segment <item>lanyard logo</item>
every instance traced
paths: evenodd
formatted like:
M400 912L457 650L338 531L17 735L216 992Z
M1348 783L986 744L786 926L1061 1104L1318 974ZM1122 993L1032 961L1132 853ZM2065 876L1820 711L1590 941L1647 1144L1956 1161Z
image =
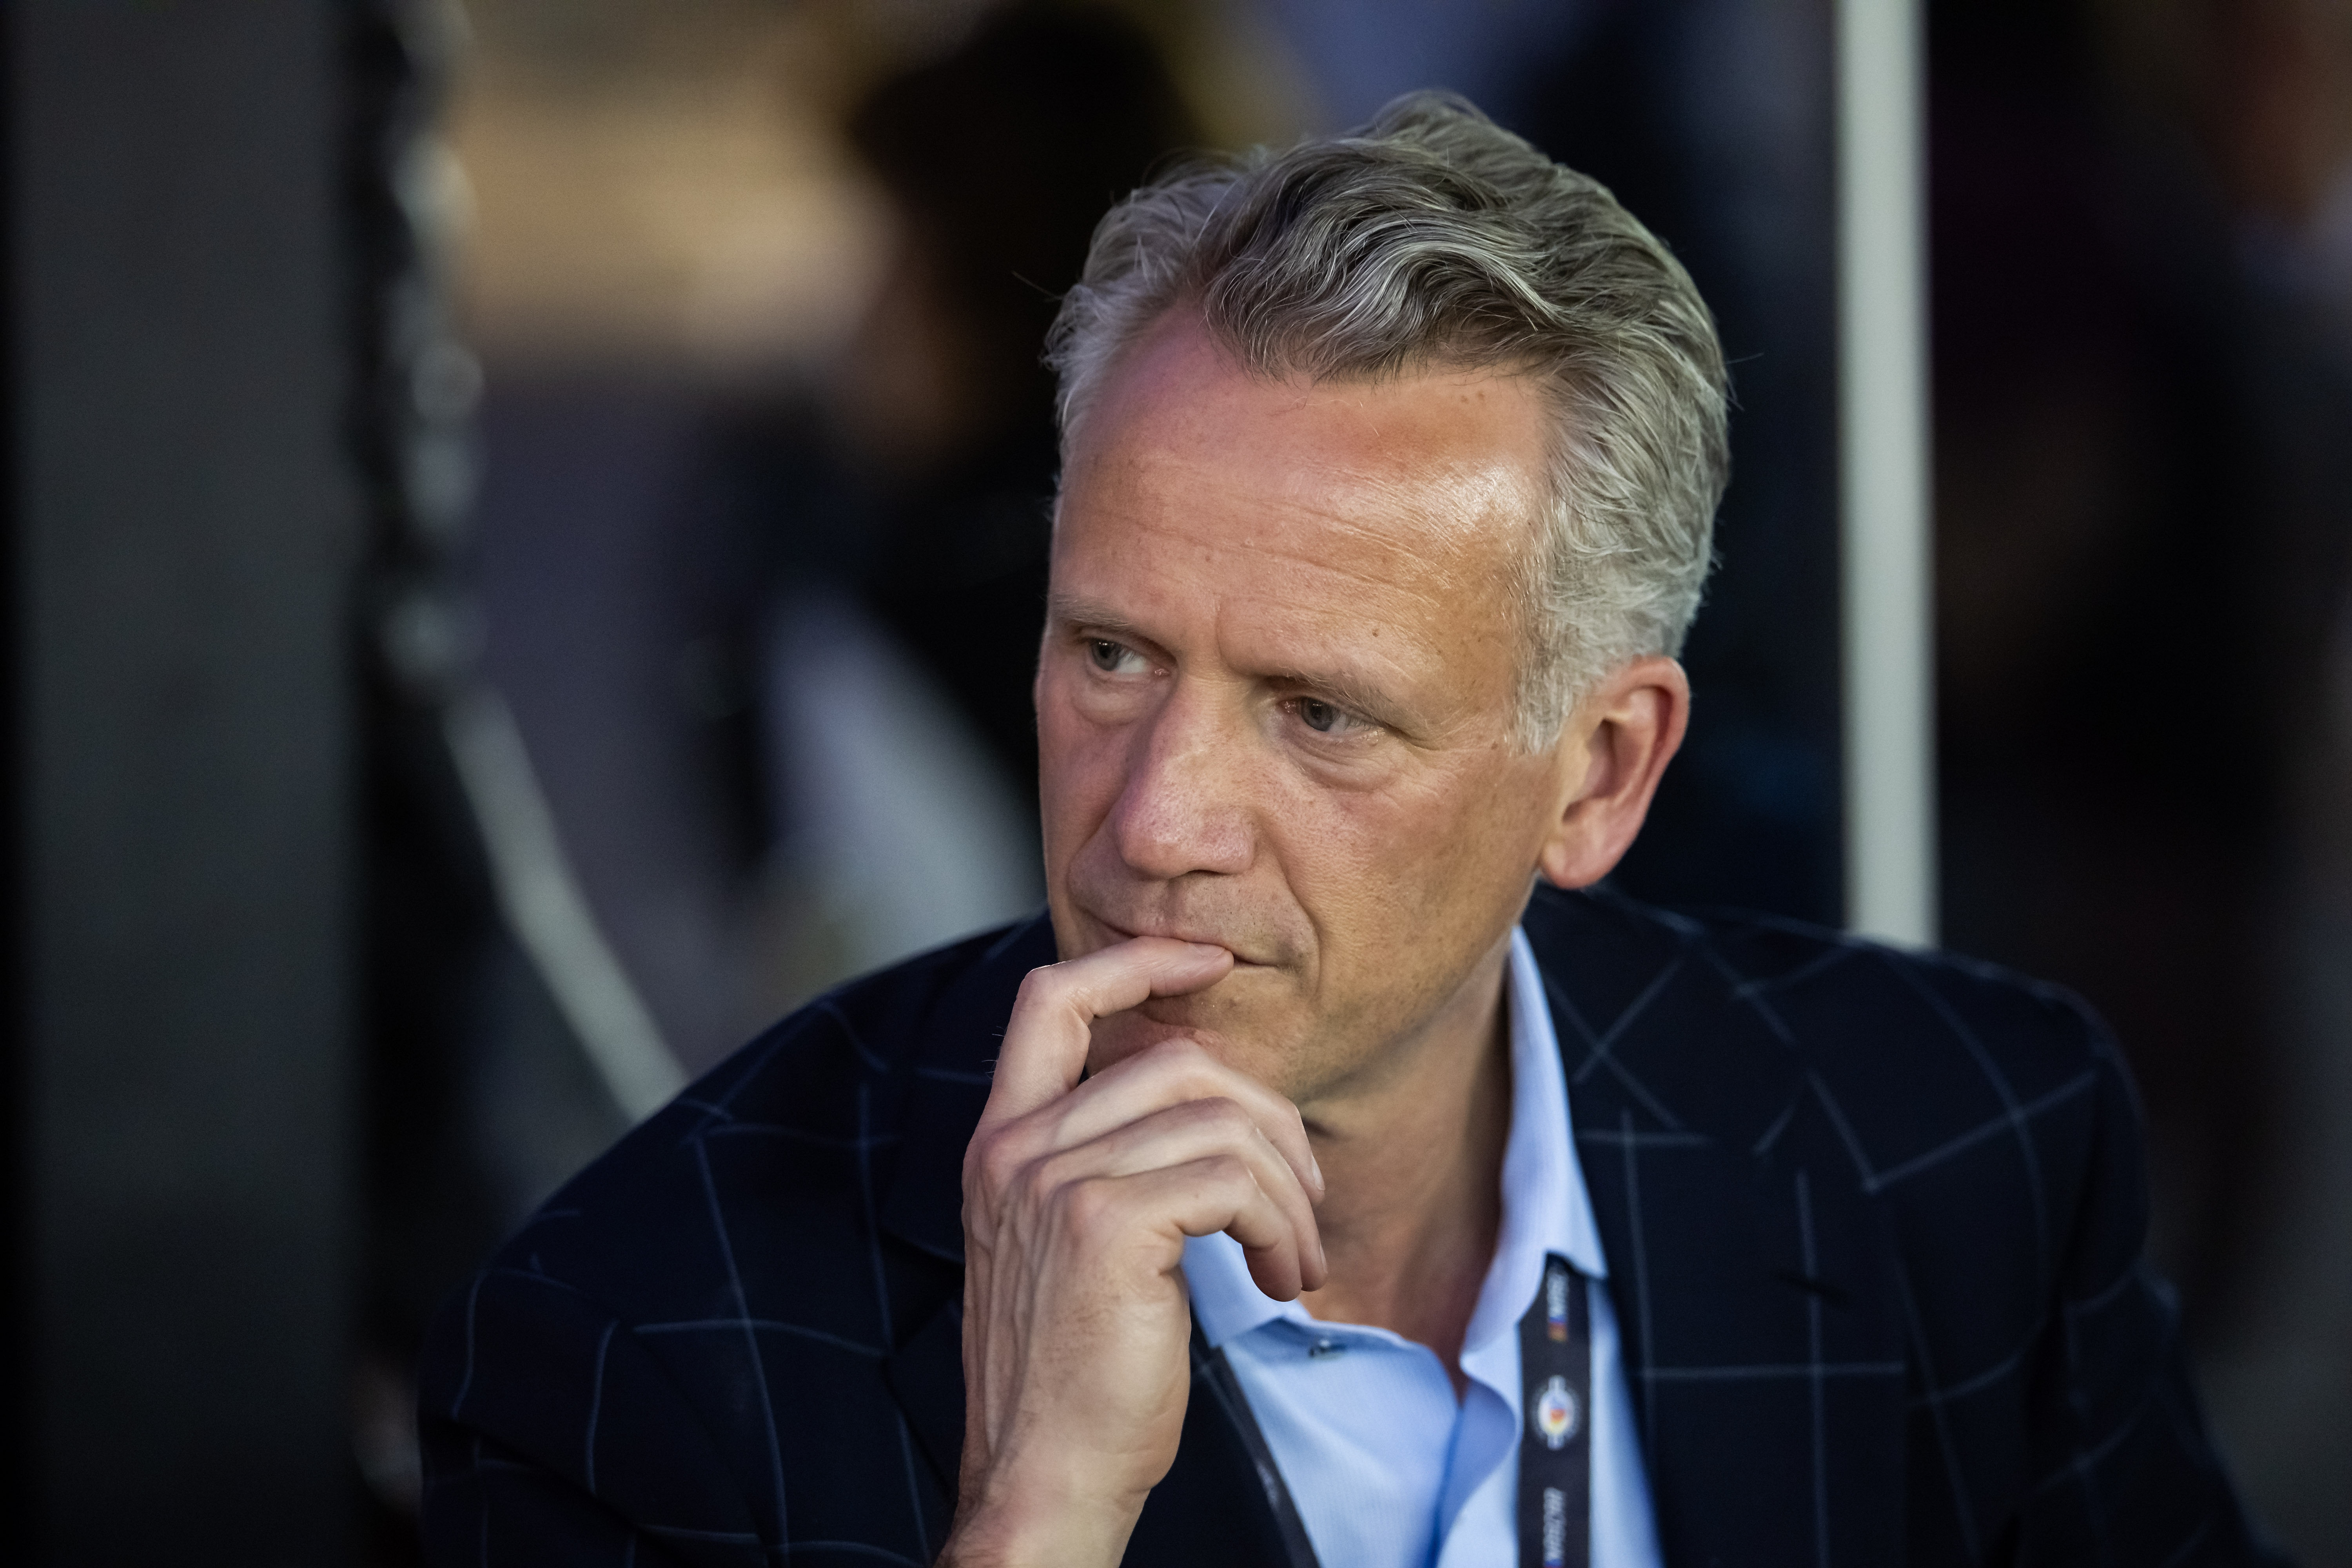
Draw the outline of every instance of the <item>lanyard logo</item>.
M1582 1414L1578 1397L1564 1376L1552 1376L1536 1400L1533 1418L1536 1430L1549 1449L1559 1450L1575 1436L1581 1425Z
M1569 1275L1565 1268L1556 1266L1547 1271L1545 1288L1548 1337L1554 1342L1564 1343L1568 1341Z

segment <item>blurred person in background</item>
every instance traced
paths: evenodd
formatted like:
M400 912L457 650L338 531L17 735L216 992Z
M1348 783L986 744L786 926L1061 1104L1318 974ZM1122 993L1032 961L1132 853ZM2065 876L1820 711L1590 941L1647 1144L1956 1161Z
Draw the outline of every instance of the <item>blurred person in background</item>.
M479 562L489 678L511 703L587 898L667 1047L690 1072L710 1065L761 1020L851 973L1032 906L1038 895L1028 700L1053 463L1050 394L1035 349L1053 300L1076 275L1090 218L1167 152L1198 140L1150 35L1100 5L992 5L866 56L820 26L755 6L614 5L570 25L565 9L507 2L483 26L500 60L462 130L499 220L488 303ZM787 338L755 353L739 342L772 326L749 305L710 318L710 281L791 261L790 241L820 257ZM564 286L589 302L550 322L528 314L584 235L620 254ZM744 164L684 200L699 144ZM550 121L600 159L545 160ZM698 95L753 106L698 121ZM668 315L632 299L669 286ZM706 361L715 335L742 358ZM729 214L772 212L748 231Z

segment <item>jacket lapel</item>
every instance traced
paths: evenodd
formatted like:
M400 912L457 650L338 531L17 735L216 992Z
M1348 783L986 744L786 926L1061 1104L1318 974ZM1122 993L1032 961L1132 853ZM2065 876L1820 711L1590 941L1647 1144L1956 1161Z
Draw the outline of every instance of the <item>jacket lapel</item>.
M1609 1285L1663 1549L1667 1563L1749 1560L1762 1542L1779 1557L1886 1563L1900 1560L1904 1397L1899 1292L1878 1205L1864 1194L1808 1089L1803 1061L1744 976L1730 973L1702 928L1600 897L1541 894L1525 922L1547 981L1567 1072L1578 1154L1609 1263Z

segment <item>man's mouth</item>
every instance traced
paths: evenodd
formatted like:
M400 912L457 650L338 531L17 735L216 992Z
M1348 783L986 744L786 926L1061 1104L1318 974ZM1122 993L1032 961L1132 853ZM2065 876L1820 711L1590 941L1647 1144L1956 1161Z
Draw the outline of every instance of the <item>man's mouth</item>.
M1107 932L1114 942L1147 936L1225 948L1234 956L1236 967L1268 967L1263 956L1253 956L1253 950L1238 944L1230 936L1212 931L1173 923L1163 925L1151 923L1132 927L1125 926L1087 911L1087 919Z

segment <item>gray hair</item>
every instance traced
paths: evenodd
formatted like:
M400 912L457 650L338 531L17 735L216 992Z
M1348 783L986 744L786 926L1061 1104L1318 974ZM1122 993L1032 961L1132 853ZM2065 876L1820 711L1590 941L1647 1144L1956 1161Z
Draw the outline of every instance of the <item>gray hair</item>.
M1082 279L1065 299L1048 341L1066 454L1113 363L1172 307L1195 303L1211 331L1254 374L1378 380L1429 369L1501 367L1539 379L1556 415L1549 519L1511 585L1530 646L1519 679L1517 739L1530 751L1552 744L1573 705L1609 671L1641 655L1678 653L1711 565L1712 521L1728 475L1726 373L1710 314L1680 264L1599 182L1559 165L1455 96L1419 91L1394 100L1360 131L1212 165L1193 165L1132 193L1097 228Z

